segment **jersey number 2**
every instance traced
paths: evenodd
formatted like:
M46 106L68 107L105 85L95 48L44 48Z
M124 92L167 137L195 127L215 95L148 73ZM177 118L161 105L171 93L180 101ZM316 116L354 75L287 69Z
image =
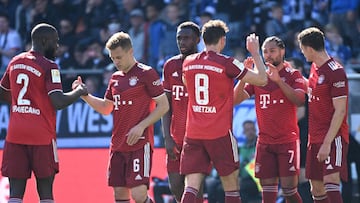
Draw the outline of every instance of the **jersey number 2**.
M21 73L17 76L16 84L23 85L19 93L17 100L17 104L20 105L30 105L30 100L26 99L23 98L27 91L28 86L29 82L29 78L28 75Z

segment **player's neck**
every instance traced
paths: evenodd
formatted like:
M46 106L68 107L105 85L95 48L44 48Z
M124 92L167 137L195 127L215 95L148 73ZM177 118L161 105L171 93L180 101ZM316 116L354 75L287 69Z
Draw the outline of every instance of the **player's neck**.
M134 60L132 62L131 60L131 64L130 62L127 67L123 70L123 72L128 73L131 69L136 63L138 61Z
M317 67L320 67L326 62L330 59L330 57L326 52L322 51L323 52L318 52L317 55L315 55L313 62L315 63Z
M205 51L212 51L217 53L221 53L221 48L217 45L207 45L206 44Z

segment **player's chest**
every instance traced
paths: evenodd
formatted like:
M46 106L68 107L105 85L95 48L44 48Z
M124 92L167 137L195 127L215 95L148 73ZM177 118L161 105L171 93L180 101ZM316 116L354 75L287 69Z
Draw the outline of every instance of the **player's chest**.
M122 77L118 77L111 79L110 84L111 84L110 87L114 95L115 94L135 94L143 92L145 88L144 82L137 76L124 76Z

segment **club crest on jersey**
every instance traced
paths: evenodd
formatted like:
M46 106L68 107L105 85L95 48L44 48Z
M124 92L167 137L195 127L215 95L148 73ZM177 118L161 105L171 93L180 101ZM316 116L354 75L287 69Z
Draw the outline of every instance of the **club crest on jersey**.
M318 78L318 82L316 83L321 84L324 82L325 78L325 76L324 75L320 75Z
M133 76L129 78L129 85L131 86L135 86L137 84L138 78L135 76Z

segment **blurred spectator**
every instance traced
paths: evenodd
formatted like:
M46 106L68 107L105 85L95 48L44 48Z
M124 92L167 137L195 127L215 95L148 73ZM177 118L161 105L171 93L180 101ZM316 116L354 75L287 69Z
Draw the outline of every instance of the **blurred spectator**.
M69 62L68 60L65 67L63 63L62 69L67 70L66 74L63 75L63 87L64 91L67 91L72 89L71 85L73 81L77 78L77 73L75 72L70 71L73 70L81 70L88 69L93 66L90 59L86 52L87 46L87 42L83 40L77 42L74 49L73 56L68 58Z
M117 32L121 31L122 27L121 23L120 22L118 17L116 16L110 16L105 25L100 30L100 40L102 44L105 44L110 37Z
M102 79L100 83L99 94L101 95L105 95L106 90L110 79L111 79L112 75L116 70L116 69L113 63L110 64L104 68L103 74L102 75Z
M250 120L243 121L243 132L246 138L245 144L239 148L240 170L240 193L242 200L242 202L247 203L261 203L261 194L255 182L251 176L245 168L247 164L249 164L255 157L255 151L257 139L257 133L256 129L255 122Z
M330 0L312 0L312 7L311 14L311 18L316 21L320 24L325 25L328 23L329 19L329 11L328 7L329 7Z
M87 43L87 47L85 53L85 58L88 58L89 62L90 63L86 63L87 65L86 69L94 69L103 70L107 65L111 63L111 61L109 57L104 54L104 51L103 46L100 42L100 41L95 38L91 38Z
M159 56L160 55L159 50L159 45L161 42L164 36L165 32L165 24L163 20L159 18L160 16L161 11L161 7L156 3L151 2L146 5L146 15L148 20L147 29L148 30L145 30L146 35L145 39L146 39L145 44L149 47L146 47L148 55L147 63L152 67L156 69L159 74L162 72L161 67L158 66Z
M52 25L57 26L61 15L56 15L56 13L51 9L49 0L35 0L34 8L32 9L31 16L32 22L31 27L34 27L36 24L41 23L48 23Z
M277 36L283 40L285 43L286 41L287 43L289 30L287 29L286 25L283 21L283 9L281 4L274 4L271 8L271 18L266 21L265 26L265 30L266 36Z
M189 6L190 14L189 12L190 18L190 20L196 22L198 17L209 7L211 7L215 9L217 1L211 0L199 0L195 1L189 1Z
M216 12L215 8L210 6L208 6L200 15L198 24L201 29L204 24L212 19ZM198 51L200 51L204 50L205 46L203 39L201 37L200 41L197 46L198 47Z
M32 11L34 7L34 5L33 0L22 0L20 4L17 6L15 16L15 28L18 32L23 41L22 42L23 46L24 45L29 42L30 42L30 35L32 23Z
M325 37L325 48L331 57L335 58L339 62L344 65L347 64L348 61L351 57L351 50L349 46L345 44L344 45L344 40L339 31L337 27L333 24L327 24L324 31Z
M329 23L334 25L337 29L339 33L343 38L345 44L350 45L352 48L351 44L355 43L358 34L356 28L356 23L357 17L356 10L358 9L359 5L359 1L357 0L331 0L330 6L329 9Z
M84 83L86 86L89 94L90 94L94 96L101 97L104 95L100 93L99 88L99 83L100 85L99 78L97 76L91 75L86 77Z
M67 0L50 0L49 4L48 9L51 13L52 16L56 16L56 18L52 20L51 21L52 24L58 28L60 27L60 23L61 19L66 18L73 22L75 22L78 20L79 16L79 14L76 9L78 9L76 7L69 3L71 2Z
M71 52L73 51L74 46L74 42L78 41L77 40L75 33L75 28L72 20L64 16L64 18L61 18L59 24L59 30L58 28L59 34L60 43L68 46Z
M123 31L128 32L131 26L131 11L133 11L135 9L141 9L141 6L139 0L122 0L122 7L120 11L119 12L119 17L121 26Z
M178 49L176 41L177 26L181 23L182 23L182 19L180 17L179 8L177 4L171 3L165 7L165 11L164 22L165 20L164 28L165 28L163 37L160 44L160 48L159 52L160 58L158 59L162 61L161 65L169 58L173 56L178 54Z
M59 46L57 50L56 57L55 61L61 69L68 69L74 62L73 54L74 44L77 40L75 35L73 22L70 19L66 18L62 18L60 21L60 28L58 29L59 39Z
M20 0L0 0L0 12L6 13L8 17L9 25L10 27L15 28L15 17L16 9L20 2Z
M112 1L104 0L87 0L82 2L82 4L77 8L80 8L79 12L80 14L77 24L76 29L77 36L79 39L82 38L94 37L99 38L99 34L101 29L110 17L112 18L117 17L118 12L116 4Z
M177 4L179 11L178 10L180 18L184 21L189 20L190 20L190 5L189 0L170 0L170 3Z
M12 58L13 57L21 51L22 51L22 47L23 47L21 43L22 41L18 32L10 27L9 23L9 19L6 13L0 13L0 64L0 70L5 70L8 64Z
M312 2L308 0L284 0L283 2L284 16L284 20L283 18L284 23L289 25L288 26L292 29L298 31L304 28L305 20L306 22L309 18L310 20L311 10L311 4Z
M146 63L146 56L145 52L147 51L145 48L145 34L144 29L145 24L143 11L140 9L134 9L130 14L130 19L131 27L128 32L132 40L133 48L134 52L134 56L138 62Z
M260 40L261 41L265 39L266 35L265 30L265 26L264 26L269 17L268 14L268 10L269 12L270 5L269 1L265 0L247 0L246 4L250 7L247 19L245 20L247 29L245 30L249 30L243 35L247 36L246 35L251 33L255 33L259 36Z

